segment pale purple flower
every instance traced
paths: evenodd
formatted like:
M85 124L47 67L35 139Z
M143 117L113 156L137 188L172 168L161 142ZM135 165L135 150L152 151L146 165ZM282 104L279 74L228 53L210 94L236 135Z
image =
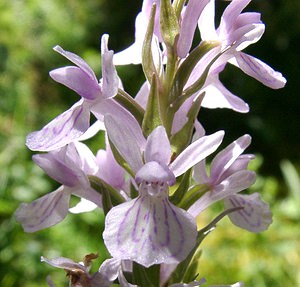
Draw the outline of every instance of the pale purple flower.
M112 208L106 216L105 227L103 235L104 241L109 251L113 257L135 261L147 267L154 264L179 262L185 258L193 247L196 239L196 224L193 218L185 211L171 204L168 199L168 188L175 183L176 177L182 174L198 162L203 159L215 150L222 140L223 132L219 132L195 141L171 162L171 147L164 127L160 126L153 130L146 140L138 124L132 125L111 115L106 115L105 122L109 138L121 155L128 163L132 170L136 182L139 186L139 197Z
M72 62L77 66L69 66L57 69L50 72L50 76L56 81L68 87L78 93L82 98L69 109L57 117L49 123L42 129L29 134L26 140L26 145L32 150L45 151L49 151L57 149L79 138L90 127L90 110L98 117L98 112L94 107L108 99L114 97L117 93L119 84L119 80L115 68L112 63L113 51L109 51L107 45L108 39L108 35L103 35L101 42L102 64L102 81L99 83L93 71L85 61L75 54L64 50L58 46L53 49Z
M271 88L276 89L282 88L285 84L286 80L281 73L275 71L266 64L259 60L242 52L241 51L251 44L255 43L260 39L264 32L265 26L261 21L259 13L249 12L240 13L248 5L251 0L234 0L229 3L222 16L219 27L215 30L215 1L211 1L204 9L200 17L198 24L202 41L215 41L220 42L219 49L215 49L215 54L225 48L230 47L213 66L210 71L210 74L206 82L205 87L206 95L203 102L203 106L215 108L220 102L220 107L226 107L241 112L248 112L248 106L226 89L220 81L218 75L224 68L228 61L238 67L245 73ZM196 76L203 68L203 63L198 65L194 72ZM237 103L230 103L233 101Z
M242 155L243 151L249 146L252 138L248 135L244 135L229 145L215 156L210 166L210 176L207 175L206 170L205 161L200 162L194 169L194 178L198 183L206 185L208 190L203 196L190 207L188 211L195 217L201 213L205 209L212 204L223 199L226 208L237 207L243 207L243 209L234 212L228 215L233 223L244 229L254 232L259 232L268 228L272 221L272 216L268 205L261 201L258 194L246 195L236 195L241 191L246 189L252 185L255 181L255 172L247 170L248 162L255 157L252 155Z
M51 177L63 185L56 190L28 204L22 203L16 211L16 218L22 225L25 231L32 232L55 225L64 219L68 212L70 198L72 194L85 199L94 204L94 208L102 206L101 195L94 190L90 186L88 175L95 175L98 171L96 160L91 151L82 143L78 142L74 142L58 150L43 154L34 155L33 160Z
M84 262L80 262L78 263L68 258L60 257L49 259L42 256L41 261L46 263L52 266L57 268L64 269L67 273L70 278L70 286L102 287L106 287L111 286L114 280L117 279L119 271L121 265L121 261L113 258L105 260L101 265L98 271L90 275L91 260L96 258L96 255L86 255ZM89 259L89 256L93 258Z

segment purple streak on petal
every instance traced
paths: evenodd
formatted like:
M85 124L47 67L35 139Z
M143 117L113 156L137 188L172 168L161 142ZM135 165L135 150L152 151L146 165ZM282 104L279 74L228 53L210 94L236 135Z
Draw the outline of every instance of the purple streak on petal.
M31 133L27 136L26 140L26 144L28 148L34 151L49 151L57 149L62 147L77 139L88 129L89 125L90 113L88 108L84 106L83 101L80 101L75 104L68 110L62 114L57 117L45 126L42 130Z
M270 88L277 89L284 87L286 83L286 79L284 78L280 72L275 71L269 66L260 60L253 57L249 55L242 53L237 53L236 58L237 62L240 68L243 72L259 81Z
M224 201L226 208L237 207L241 206L244 208L228 215L233 223L238 226L249 231L256 233L266 230L272 222L272 215L270 210L269 205L262 201L258 193L247 195L235 195L230 197Z
M185 58L191 48L197 23L201 13L206 5L208 4L209 0L190 0L188 3L184 13L181 25L180 32L177 44L177 55L181 58Z
M66 216L68 212L70 196L70 192L63 187L60 187L59 189L36 200L29 204L23 203L20 205L16 212L16 219L21 223L23 227L26 232L34 232L54 225L58 223L63 220Z
M60 83L73 90L78 94L83 97L89 100L93 100L101 96L101 89L97 81L93 79L81 69L77 67L73 66L64 67L53 70L49 73L52 79L59 83Z
M105 229L103 236L105 243L110 253L115 257L121 259L127 259L135 261L146 267L156 264L165 263L175 263L183 260L194 246L197 233L194 219L184 211L172 205L168 201L166 194L158 193L158 196L150 196L147 191L148 187L142 183L140 189L142 194L137 198L129 202L124 203L111 209L106 218ZM165 192L166 185L163 186L157 185L157 188L161 188ZM184 235L189 233L189 237Z

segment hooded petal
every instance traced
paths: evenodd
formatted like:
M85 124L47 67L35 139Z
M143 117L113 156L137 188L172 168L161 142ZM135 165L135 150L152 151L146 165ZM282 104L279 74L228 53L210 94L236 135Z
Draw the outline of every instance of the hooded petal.
M244 53L239 53L235 55L236 60L239 67L243 72L259 81L266 86L267 86L274 89L278 89L284 87L286 83L286 79L284 78L280 72L275 71L269 66L260 60Z
M237 211L229 214L229 217L234 224L242 228L252 232L257 233L261 232L267 229L272 222L272 214L268 204L262 201L259 193L254 193L250 195L235 195L231 196L224 201L226 208L229 208L241 206L244 208Z
M208 136L202 137L195 141L191 144L181 153L179 155L169 166L171 170L172 170L176 177L182 174L189 169L215 151L221 143L224 135L224 131L220 131Z
M195 222L187 212L178 208L170 203L166 196L151 196L146 192L134 200L121 204L111 209L106 217L105 228L103 235L104 241L106 246L113 257L121 259L128 259L136 262L146 267L156 264L166 263L167 264L180 262L184 259L195 245L197 233Z
M139 183L143 181L155 183L168 183L169 187L170 186L176 183L176 179L173 173L166 164L159 164L159 163L155 161L150 161L152 162L147 162L136 174L135 178L137 183Z
M145 159L146 162L153 161L155 161L159 163L168 164L170 160L171 154L171 148L169 140L166 132L164 127L163 126L159 126L153 130L147 139L147 141L144 155Z
M49 151L57 149L62 147L77 139L87 130L89 126L90 116L90 112L88 106L84 104L83 99L73 105L70 109L65 112L54 119L49 123L42 129L40 131L36 131L29 134L26 139L26 144L28 148L34 151Z
M36 200L29 204L23 203L18 208L15 213L17 221L19 221L26 232L34 232L54 225L58 223L63 220L66 216L68 212L70 196L70 190L61 185L57 190L42 197Z

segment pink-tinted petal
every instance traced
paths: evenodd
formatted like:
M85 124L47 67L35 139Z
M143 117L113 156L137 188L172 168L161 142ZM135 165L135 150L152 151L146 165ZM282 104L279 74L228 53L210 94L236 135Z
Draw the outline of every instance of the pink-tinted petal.
M137 122L133 125L129 122L125 122L120 118L115 115L113 116L109 114L105 116L105 124L109 138L124 158L128 162L132 169L136 172L141 168L143 164L142 157L142 153L141 149L143 149L145 145L145 140L142 134L141 128L139 126Z
M169 140L166 132L164 127L163 126L159 126L153 130L149 136L148 136L144 155L145 161L145 162L154 161L158 162L159 163L168 164L170 160L171 154L171 148Z
M185 58L189 51L191 47L194 36L195 31L199 17L205 6L208 4L209 0L190 0L188 3L184 13L181 25L180 32L177 44L177 55L181 58Z
M188 212L195 217L198 215L209 206L216 202L224 199L247 188L252 185L255 181L256 176L253 171L242 170L242 171L236 173L232 175L226 179L221 183L211 190L206 193L197 201L189 208Z
M261 200L259 193L254 193L250 195L234 195L225 200L225 207L228 208L243 206L243 209L237 211L229 214L231 221L236 225L242 228L252 232L257 233L261 232L267 229L272 222L272 214L270 210L269 205Z
M118 92L119 80L116 69L115 68L113 64L113 51L109 51L108 48L108 34L107 36L106 34L102 36L101 42L102 64L102 82L101 80L102 87L102 94L103 98L107 98L115 96Z
M284 87L286 83L286 79L284 78L280 72L275 71L269 66L260 60L249 55L243 53L239 53L235 55L235 57L239 67L243 72L259 81L270 88L277 89Z
M79 138L89 127L90 113L88 106L83 103L83 99L75 104L68 110L62 114L57 117L45 126L42 130L33 132L28 135L26 139L26 144L29 149L36 151L49 151L54 150L60 148L73 141Z
M77 67L73 66L66 67L60 68L53 70L49 73L52 79L59 83L60 83L73 90L78 94L83 97L87 99L92 100L96 98L101 96L101 90L99 85L97 81L92 78L81 69Z
M194 246L197 234L195 222L187 212L178 208L170 203L166 196L151 196L146 192L134 200L121 204L111 209L106 217L105 228L103 235L105 244L112 256L121 259L127 259L132 260L146 267L156 264L166 263L167 264L180 262L185 258Z
M68 212L70 196L70 191L62 186L55 191L44 196L36 200L29 204L22 203L16 211L16 218L22 225L22 226L26 232L34 232L54 225L58 223L63 220L66 216Z
M195 141L191 144L181 153L179 155L170 165L170 169L172 170L176 177L182 174L189 169L215 151L221 143L224 136L224 131L219 131L209 136L205 136Z
M251 142L251 138L250 136L246 134L235 141L229 145L224 149L216 155L211 164L211 183L216 184L222 176L225 171L230 168L230 167L235 161L244 151L250 144Z

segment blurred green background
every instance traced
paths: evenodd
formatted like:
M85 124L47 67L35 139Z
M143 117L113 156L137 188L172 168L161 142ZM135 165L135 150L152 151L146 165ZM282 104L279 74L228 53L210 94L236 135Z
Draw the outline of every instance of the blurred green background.
M15 220L13 214L20 202L29 202L56 188L57 184L49 179L31 160L32 153L24 146L26 134L41 127L79 99L76 94L51 80L48 74L50 70L69 63L51 49L57 44L83 57L93 68L100 78L100 37L104 32L110 35L109 48L119 52L133 41L135 16L140 9L142 1L106 0L50 0L0 0L0 287L23 287L46 286L45 278L49 273L58 286L68 286L63 273L39 262L41 255L51 258L57 256L69 257L79 261L89 252L100 252L94 268L108 255L101 243L101 233L103 229L103 216L100 211L79 215L68 215L67 219L53 228L27 235ZM242 280L249 286L264 287L300 286L300 185L299 181L300 155L299 111L300 105L299 89L300 39L300 2L296 0L253 0L247 10L261 12L266 28L264 36L256 45L247 48L247 52L259 58L284 74L288 81L286 88L276 91L269 89L232 67L227 67L221 77L227 87L249 103L251 109L249 114L239 114L226 110L200 110L200 119L208 133L225 128L227 143L246 133L252 134L253 142L249 151L258 155L252 166L260 174L252 190L261 192L264 199L270 203L274 214L274 222L268 231L258 235L249 233L232 226L225 218L203 243L203 256L199 267L200 277L206 277L210 283L231 283ZM118 67L119 75L123 81L125 89L134 96L143 80L140 66ZM200 224L207 222L214 216L216 210L206 212L200 219ZM218 1L219 12L229 3Z

